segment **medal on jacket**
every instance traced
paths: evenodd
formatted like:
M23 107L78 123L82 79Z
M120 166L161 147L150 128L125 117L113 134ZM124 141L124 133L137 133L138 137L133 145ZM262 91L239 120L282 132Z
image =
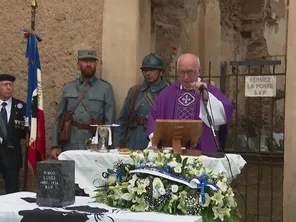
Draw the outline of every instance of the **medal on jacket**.
M22 121L18 120L14 120L16 130L17 129L24 129L24 123L23 125Z
M23 108L23 104L19 103L15 106L19 109L22 109Z

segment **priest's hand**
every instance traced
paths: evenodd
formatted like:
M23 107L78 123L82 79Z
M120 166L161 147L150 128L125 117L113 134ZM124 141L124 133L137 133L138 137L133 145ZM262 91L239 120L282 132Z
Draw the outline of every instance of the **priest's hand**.
M207 89L208 89L207 83L198 81L197 82L193 82L192 85L192 86L197 93L200 94L200 93L203 87L204 88L207 90L203 90L204 93L204 97L207 102L209 97L208 93Z
M53 159L58 159L58 155L59 156L61 152L61 148L57 147L52 147L50 151L50 157Z

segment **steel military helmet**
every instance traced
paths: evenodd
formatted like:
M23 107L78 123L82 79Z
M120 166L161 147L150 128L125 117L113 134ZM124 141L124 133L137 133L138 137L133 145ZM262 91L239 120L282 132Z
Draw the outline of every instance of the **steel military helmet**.
M154 53L151 53L144 57L144 58L142 62L141 69L146 68L155 68L163 70L163 63L162 59L158 55Z

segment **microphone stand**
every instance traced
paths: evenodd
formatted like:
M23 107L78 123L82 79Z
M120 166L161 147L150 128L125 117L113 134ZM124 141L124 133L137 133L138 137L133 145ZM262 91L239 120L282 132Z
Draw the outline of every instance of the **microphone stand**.
M201 87L200 90L200 95L202 99L202 100L206 113L210 128L212 132L212 134L214 138L215 143L217 151L219 151L219 155L217 152L211 154L209 153L203 154L205 155L215 157L224 157L224 152L221 147L218 137L215 130L211 116L207 107L207 102L205 98L204 91L207 91L209 98L209 92L203 87ZM222 155L220 155L220 152L222 152Z

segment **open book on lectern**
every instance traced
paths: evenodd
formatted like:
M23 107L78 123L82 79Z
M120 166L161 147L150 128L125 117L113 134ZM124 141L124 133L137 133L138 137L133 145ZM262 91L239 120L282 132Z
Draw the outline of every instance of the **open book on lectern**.
M178 152L181 151L181 146L186 147L195 147L200 141L203 130L203 121L199 120L182 120L158 119L155 121L154 132L152 142L153 146L171 147L175 150L175 148L180 149Z

